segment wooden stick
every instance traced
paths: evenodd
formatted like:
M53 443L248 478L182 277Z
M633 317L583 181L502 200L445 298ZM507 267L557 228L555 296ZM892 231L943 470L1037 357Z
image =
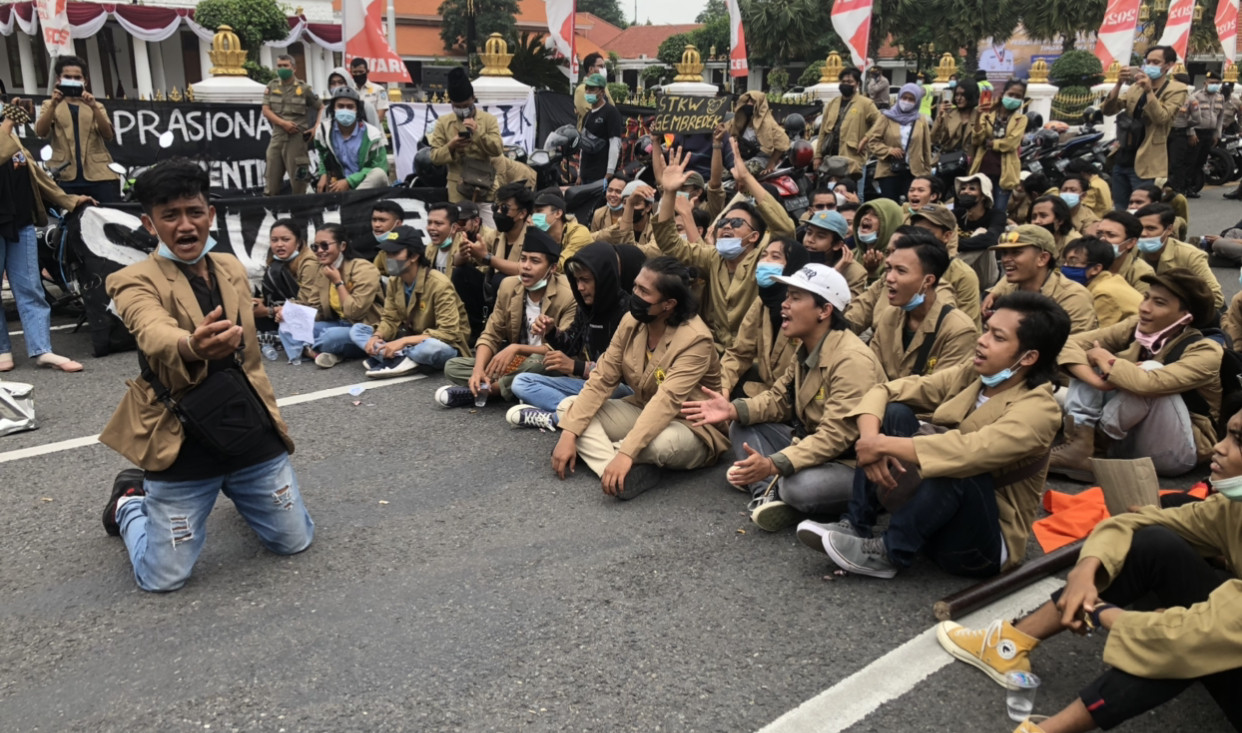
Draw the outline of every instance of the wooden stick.
M1075 564L1084 541L1079 540L1017 567L952 594L936 602L933 607L933 612L937 620L942 621L958 618L991 602L1029 585L1045 577Z

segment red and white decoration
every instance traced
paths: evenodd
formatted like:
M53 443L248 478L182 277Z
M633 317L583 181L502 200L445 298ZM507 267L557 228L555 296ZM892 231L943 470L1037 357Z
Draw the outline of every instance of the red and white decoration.
M52 57L73 55L73 46L69 21L66 9L66 0L36 0L36 10L42 27L45 46Z
M744 77L749 76L745 37L740 8L739 0L725 0L729 16L730 38L730 62L729 69L731 78Z
M384 32L383 13L383 0L343 0L342 8L345 54L349 59L366 58L369 68L369 78L376 82L399 82L412 83L412 79L402 59L390 46Z
M1215 17L1215 25L1218 36L1226 61L1226 67L1236 64L1237 37L1237 23L1239 11L1239 0L1219 0Z
M1171 0L1169 7L1166 25L1158 45L1170 46L1176 51L1179 61L1185 61L1187 52L1195 0Z
M1129 66L1139 17L1140 0L1109 0L1104 20L1097 35L1095 54L1106 71L1115 60L1121 66Z
M836 0L833 5L831 16L832 25L837 34L845 43L849 49L853 65L857 68L865 69L872 14L872 0Z
M559 54L569 60L569 75L571 80L576 79L578 74L578 60L576 54L575 32L576 0L545 0L549 35L548 39Z

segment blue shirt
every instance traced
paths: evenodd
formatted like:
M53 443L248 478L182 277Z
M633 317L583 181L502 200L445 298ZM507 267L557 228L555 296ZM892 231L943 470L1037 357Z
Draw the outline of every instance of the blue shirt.
M356 124L352 135L347 138L342 135L339 124L333 123L330 135L332 147L345 175L349 176L360 171L361 167L359 163L359 153L362 143L363 137L361 124Z

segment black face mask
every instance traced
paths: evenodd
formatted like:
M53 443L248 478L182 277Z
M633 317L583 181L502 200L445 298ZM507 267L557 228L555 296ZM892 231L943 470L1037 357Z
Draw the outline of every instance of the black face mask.
M360 74L353 74L352 77L356 84L359 87L367 83L368 78L368 74L364 72Z
M643 300L636 295L630 294L628 306L630 314L639 322L645 324L651 324L658 316L658 314L653 314L649 311L654 305Z
M966 194L959 194L956 198L956 202L960 204L965 209L969 209L975 206L979 200L977 196Z
M512 230L516 224L516 219L505 214L494 214L494 223L498 232L506 233Z
M852 84L839 84L839 90L842 97L847 99L853 97L857 88Z
M747 105L749 106L744 106L738 110L737 115L741 118L745 120L749 120L753 116L754 108L755 107Z
M823 264L827 264L827 253L820 251L815 251L807 249L808 263Z

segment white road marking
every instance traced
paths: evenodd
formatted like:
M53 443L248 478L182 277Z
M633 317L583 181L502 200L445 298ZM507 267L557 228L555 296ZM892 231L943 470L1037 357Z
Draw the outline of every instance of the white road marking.
M51 326L49 330L54 331L66 330L75 328L77 324L63 324L65 325ZM24 334L24 330L10 331L9 336L19 336Z
M304 394L291 395L277 400L278 407L286 407L348 394L350 390L356 386L361 386L368 390L412 382L425 378L424 373L411 376L346 385ZM99 434L67 440L0 453L0 463L8 462L81 448L97 444Z
M871 664L788 712L762 729L759 733L838 733L847 729L887 703L908 692L924 679L956 661L939 646L933 627L876 660ZM1047 578L959 620L962 625L972 628L984 627L997 618L1013 619L1030 611L1049 599L1051 593L1064 584L1062 580Z

